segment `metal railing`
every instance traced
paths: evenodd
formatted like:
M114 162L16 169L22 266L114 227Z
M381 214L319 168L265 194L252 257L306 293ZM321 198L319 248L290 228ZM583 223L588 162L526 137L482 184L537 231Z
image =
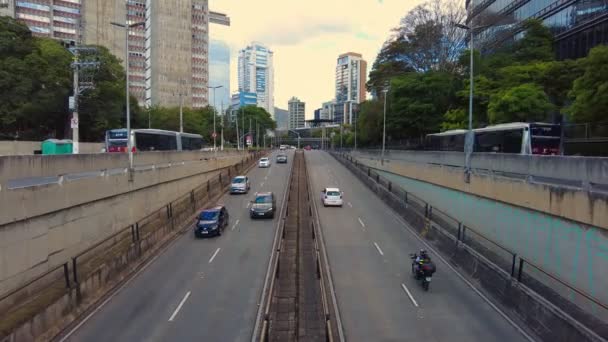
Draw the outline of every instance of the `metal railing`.
M439 210L420 198L410 193L361 163L347 153L332 153L336 158L352 171L364 177L389 191L417 216L424 219L423 233L433 227L450 236L456 243L466 245L511 276L512 280L525 285L539 294L547 300L575 317L589 313L600 319L608 317L608 305L597 298L589 294L541 267L499 243L483 235L480 231L465 225L459 220ZM569 303L566 308L564 303ZM579 308L573 310L573 306Z

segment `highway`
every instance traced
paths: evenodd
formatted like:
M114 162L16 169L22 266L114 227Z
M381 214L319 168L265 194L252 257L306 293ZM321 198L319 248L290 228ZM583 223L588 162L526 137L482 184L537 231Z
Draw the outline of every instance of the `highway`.
M306 158L313 189L319 196L315 199L324 236L338 304L347 341L527 341L525 337L499 313L486 302L449 267L431 252L437 268L428 292L424 292L418 282L411 275L409 254L425 248L386 205L348 170L327 153L320 151L306 151ZM339 187L344 193L344 204L342 208L332 207L324 208L320 201L321 190L326 187Z
M225 204L230 215L229 226L221 236L208 239L195 239L191 230L176 240L140 273L133 278L109 300L60 341L203 341L250 341L252 333L278 220L250 220L248 211L249 203L257 191L271 191L275 193L278 208L281 207L293 158L293 151L288 151L288 164L275 164L273 155L271 167L261 169L256 166L250 171L251 191L246 195L224 195L219 202Z

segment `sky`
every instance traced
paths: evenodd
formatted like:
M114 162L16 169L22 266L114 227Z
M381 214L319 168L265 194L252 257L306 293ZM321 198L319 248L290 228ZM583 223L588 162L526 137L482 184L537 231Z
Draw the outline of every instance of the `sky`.
M209 0L209 10L227 14L231 20L230 28L210 23L210 39L224 40L231 48L231 93L237 92L238 86L237 63L238 51L254 41L264 44L274 52L275 90L275 107L286 109L288 101L294 95L306 103L306 118L311 120L315 109L320 108L322 103L333 99L335 95L335 68L338 55L347 52L357 52L362 54L370 69L381 47L390 34L390 30L398 25L400 19L411 9L423 1L417 0L219 0Z

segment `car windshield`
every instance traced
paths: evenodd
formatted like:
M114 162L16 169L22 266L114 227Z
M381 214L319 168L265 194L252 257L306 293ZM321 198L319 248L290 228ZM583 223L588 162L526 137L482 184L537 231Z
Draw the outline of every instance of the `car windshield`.
M258 196L257 198L256 196L255 203L261 204L259 203L272 203L272 197L270 196Z
M263 158L259 160L262 162L264 162L268 161L268 158Z
M206 221L209 220L215 220L217 219L219 215L219 211L204 211L200 214L199 219L202 220Z
M279 155L278 158L286 158L286 155Z
M234 178L232 182L233 183L243 183L245 182L245 178Z
M327 196L340 196L340 192L336 191L328 191L326 192Z

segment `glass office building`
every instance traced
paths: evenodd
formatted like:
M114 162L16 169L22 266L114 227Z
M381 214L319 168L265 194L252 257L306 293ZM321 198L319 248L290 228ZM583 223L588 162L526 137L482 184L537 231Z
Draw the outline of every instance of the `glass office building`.
M550 28L555 37L555 46L558 59L572 59L586 56L589 50L595 46L608 43L608 0L483 0L467 0L468 23L474 26L485 25L492 25L476 34L475 40L482 43L484 48L490 48L509 43L523 36L522 27L522 22L529 18L541 19L545 25Z

